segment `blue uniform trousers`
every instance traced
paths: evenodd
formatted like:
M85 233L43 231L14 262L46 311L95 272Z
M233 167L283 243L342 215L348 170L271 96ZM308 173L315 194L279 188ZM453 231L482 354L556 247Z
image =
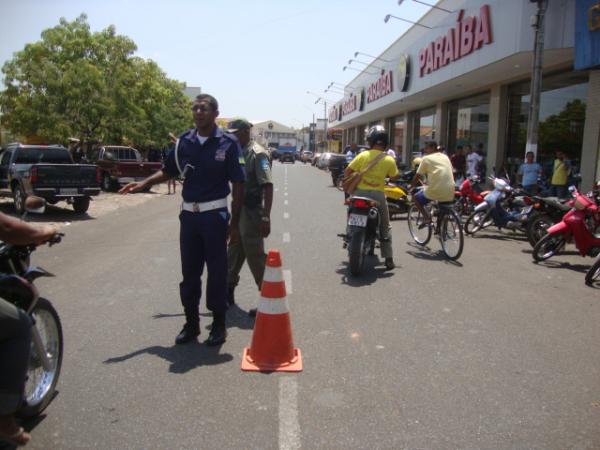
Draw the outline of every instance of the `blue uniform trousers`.
M207 267L207 287L206 291L207 309L217 314L225 314L227 307L227 231L229 215L226 209L220 209L200 213L185 211L180 212L180 250L183 280L180 284L180 295L186 318L186 324L190 329L199 330L199 304L201 296L201 278L205 263Z

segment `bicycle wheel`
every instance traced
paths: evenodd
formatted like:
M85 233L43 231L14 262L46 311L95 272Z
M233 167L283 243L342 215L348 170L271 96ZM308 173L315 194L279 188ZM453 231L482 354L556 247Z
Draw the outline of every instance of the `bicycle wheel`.
M439 238L443 251L448 258L452 260L456 260L461 256L463 249L464 239L461 221L455 211L449 210L444 213L440 227L440 233Z
M412 205L409 210L408 215L408 223L409 231L413 239L417 244L422 245L426 245L429 241L431 237L432 233L432 228L430 224L421 228L418 227L423 223L423 216L415 205Z

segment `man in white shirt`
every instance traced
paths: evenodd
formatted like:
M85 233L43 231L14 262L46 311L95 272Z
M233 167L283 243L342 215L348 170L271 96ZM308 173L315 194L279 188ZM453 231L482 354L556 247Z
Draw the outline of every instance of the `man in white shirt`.
M478 167L479 163L483 160L483 157L478 154L478 153L474 151L470 145L466 145L465 147L467 154L466 160L467 170L467 176L478 175Z

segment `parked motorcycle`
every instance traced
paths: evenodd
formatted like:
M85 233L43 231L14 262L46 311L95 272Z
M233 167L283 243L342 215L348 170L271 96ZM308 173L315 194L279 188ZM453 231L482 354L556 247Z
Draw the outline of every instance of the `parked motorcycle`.
M585 282L588 286L592 286L596 281L600 280L600 257L599 255L595 262L590 268L586 274L585 278Z
M491 192L489 190L483 191L479 190L480 179L478 175L472 175L474 176L467 177L463 180L455 194L454 210L460 215L469 215L473 213L475 207L483 201L485 196Z
M26 312L32 320L32 343L26 383L24 401L17 414L23 418L38 416L48 405L53 398L60 373L63 353L63 337L61 323L57 313L50 301L40 296L34 282L37 278L55 276L45 270L31 264L30 257L37 247L36 245L18 246L0 242L0 297ZM63 234L59 233L52 238L48 243L52 245L60 242ZM26 209L30 211L40 209L28 207L30 196L26 202Z
M556 223L560 222L565 214L572 208L568 200L555 197L546 197L532 196L533 207L527 224L526 232L528 240L532 247L536 245L539 240L546 234L549 227Z
M514 191L506 180L499 178L492 178L494 190L485 196L482 202L477 205L472 213L465 222L464 229L465 233L473 235L481 229L494 225L499 229L506 228L525 232L527 219L532 210L531 201L525 196L521 196L519 191Z
M600 235L596 234L600 226L600 218L598 192L598 186L588 194L579 193L573 185L570 190L575 198L572 209L566 213L560 222L548 228L547 233L535 246L533 250L533 257L536 262L545 260L559 253L566 243L574 240L577 249L582 256L588 255L594 257L600 255Z
M402 214L406 214L411 206L411 202L408 196L406 187L399 183L388 181L384 188L384 192L388 206L390 218L391 220Z
M355 196L350 196L345 202L348 206L347 225L346 234L340 235L344 240L344 247L348 249L350 273L354 276L359 276L364 268L364 263L367 255L373 255L374 253L379 232L379 215L376 201L367 197Z

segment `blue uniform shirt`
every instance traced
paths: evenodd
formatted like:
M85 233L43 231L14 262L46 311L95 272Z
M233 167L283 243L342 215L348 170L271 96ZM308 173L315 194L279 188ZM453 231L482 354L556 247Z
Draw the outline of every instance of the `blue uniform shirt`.
M178 158L182 172L188 163L195 169L188 169L183 185L182 197L185 202L207 202L227 197L231 191L228 182L245 182L245 175L243 167L244 161L240 145L237 139L234 135L223 132L218 126L213 133L202 145L199 140L195 128L182 134L179 138ZM172 177L176 177L180 174L175 161L175 151L171 151L164 163L163 170Z

